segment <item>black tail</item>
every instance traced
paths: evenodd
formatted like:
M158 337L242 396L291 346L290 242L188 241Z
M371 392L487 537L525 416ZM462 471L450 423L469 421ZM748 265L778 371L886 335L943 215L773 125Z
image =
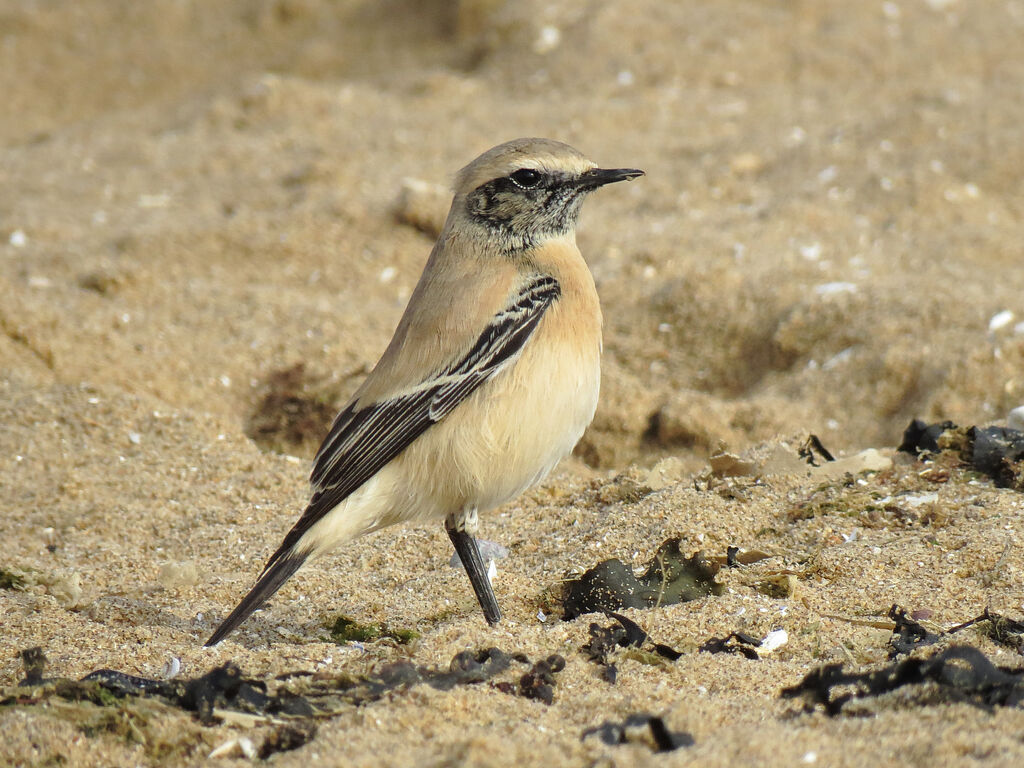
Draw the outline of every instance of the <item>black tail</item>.
M308 553L293 553L283 556L275 556L255 585L217 629L205 644L206 648L215 645L239 626L255 611L263 605L302 565L308 557Z

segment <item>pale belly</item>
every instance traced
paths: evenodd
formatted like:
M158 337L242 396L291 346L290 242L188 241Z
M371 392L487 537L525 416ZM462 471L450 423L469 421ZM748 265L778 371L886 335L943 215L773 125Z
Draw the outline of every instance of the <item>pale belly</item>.
M430 440L417 440L381 473L394 479L390 505L373 527L378 528L399 522L444 517L472 508L484 512L509 501L546 476L573 448L594 416L598 400L600 380L599 339L580 352L579 345L528 345L520 360L480 388L443 421L429 429Z

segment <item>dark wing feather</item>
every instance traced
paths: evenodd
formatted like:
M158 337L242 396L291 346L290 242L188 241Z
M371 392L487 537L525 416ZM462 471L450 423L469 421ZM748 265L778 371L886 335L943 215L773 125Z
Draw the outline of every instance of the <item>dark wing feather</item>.
M310 479L314 492L307 509L268 562L265 572L292 549L312 526L399 454L425 431L452 411L483 383L519 354L547 309L560 295L560 286L553 277L538 275L526 284L505 309L495 315L471 348L461 359L428 377L417 390L357 410L353 403L339 414L316 456Z

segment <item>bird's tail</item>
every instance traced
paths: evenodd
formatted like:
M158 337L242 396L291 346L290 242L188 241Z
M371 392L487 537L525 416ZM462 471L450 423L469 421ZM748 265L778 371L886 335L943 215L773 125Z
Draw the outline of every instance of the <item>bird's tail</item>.
M293 550L283 555L279 552L274 556L254 586L216 630L204 646L209 647L217 644L246 620L250 615L264 604L303 564L309 556L309 552L297 552Z

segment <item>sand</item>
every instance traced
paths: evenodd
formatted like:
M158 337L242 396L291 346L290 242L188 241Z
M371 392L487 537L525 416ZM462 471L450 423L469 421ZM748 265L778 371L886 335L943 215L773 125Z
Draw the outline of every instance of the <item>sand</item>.
M870 670L886 662L889 606L924 612L933 628L949 628L985 608L1022 618L1022 495L967 472L889 459L911 417L997 424L1024 401L1024 191L1023 6L1020 2L588 2L232 0L223 3L86 1L0 5L0 503L1 569L19 575L20 588L0 590L0 687L21 680L20 648L43 646L50 674L76 678L102 666L151 677L201 674L229 659L260 679L285 671L364 674L399 658L442 668L461 650L491 647L567 658L550 707L482 684L441 692L421 686L323 719L312 742L270 758L274 764L429 765L916 765L1012 764L1024 758L1024 714L889 696L848 717L806 713L778 693L824 662ZM525 134L569 141L602 165L645 168L645 179L604 190L586 203L578 241L594 272L606 317L603 395L597 416L574 456L537 489L483 519L482 535L510 548L494 583L507 620L488 629L440 526L379 532L305 569L237 633L212 651L199 646L248 586L306 502L308 461L331 416L382 352L422 267L453 172L489 146ZM563 580L611 556L641 569L664 539L719 558L730 544L771 556L719 574L723 595L629 614L658 641L688 651L672 664L621 658L614 687L581 652L593 615L562 623L551 596ZM2 765L190 765L242 735L259 746L272 727L201 726L192 716L155 703L117 711L135 730L82 723L84 706L51 704L0 708ZM693 735L695 746L657 755L644 743L608 747L582 731L644 710ZM839 456L876 447L890 466L845 482L784 460L812 432ZM419 632L415 643L332 644L326 628L340 614ZM761 660L695 651L707 639L740 630L759 637L785 628L789 642ZM758 476L708 483L708 457L724 449L766 464ZM1021 665L1018 653L970 629L956 636L1002 663Z

